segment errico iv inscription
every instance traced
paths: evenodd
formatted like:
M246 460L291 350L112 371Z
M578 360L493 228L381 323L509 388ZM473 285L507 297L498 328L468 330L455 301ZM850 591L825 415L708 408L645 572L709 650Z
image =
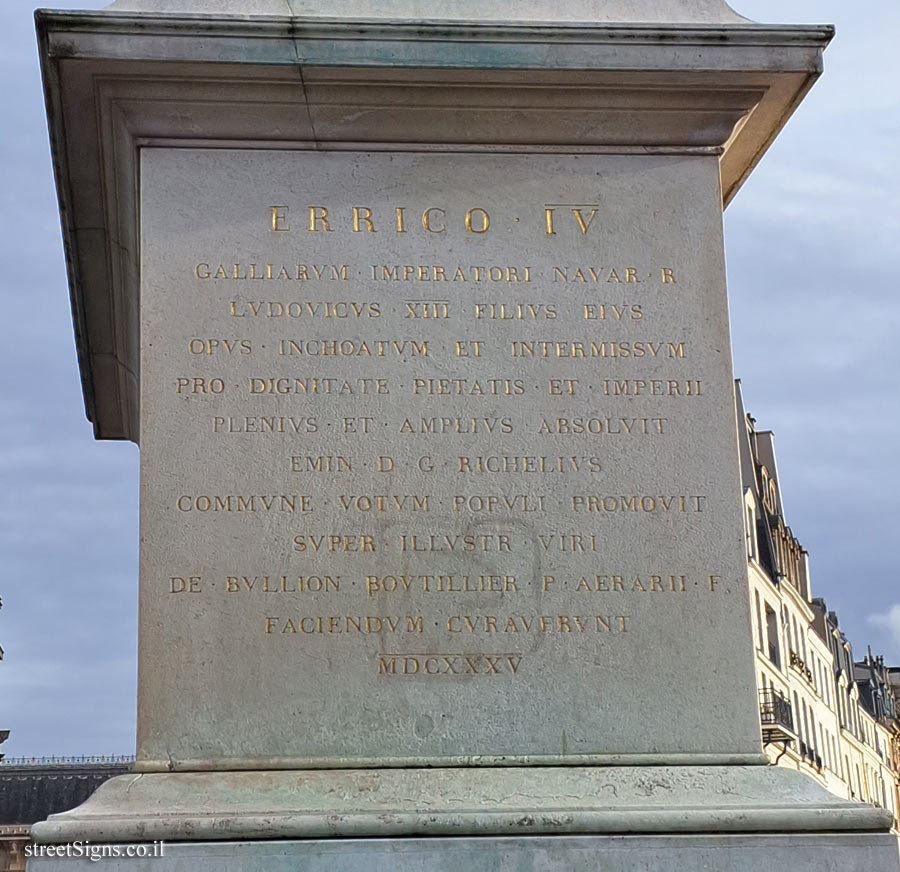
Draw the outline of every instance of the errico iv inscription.
M154 410L143 446L148 566L167 566L148 602L163 635L178 633L209 654L213 681L224 638L232 655L260 663L259 681L245 689L244 711L265 710L271 724L293 720L294 699L314 700L320 722L357 722L361 732L351 740L305 728L278 742L281 757L376 755L378 730L362 727L389 719L403 755L438 759L447 754L543 754L557 751L559 730L579 753L603 753L635 742L613 723L594 733L566 703L574 694L603 708L617 704L605 673L634 671L656 640L665 637L672 656L704 657L704 625L725 610L741 582L736 560L709 560L732 507L708 487L708 470L728 460L691 451L697 425L725 429L730 422L731 379L720 365L716 317L704 300L710 253L693 245L682 215L660 213L654 187L668 165L653 156L597 158L458 156L479 193L439 183L440 160L418 155L390 189L371 181L405 161L374 154L257 153L240 175L229 169L238 156L225 150L184 152L156 149L143 157L158 198L145 209L144 330L146 354L143 403ZM490 723L491 706L526 711L539 694L560 716L501 739ZM467 727L419 738L404 720L413 686L418 706L466 719ZM685 716L663 668L647 690L676 720ZM698 157L671 184L716 184L715 164ZM201 170L211 183L188 197L176 180ZM159 717L179 718L159 685ZM167 446L175 437L184 462L171 468ZM336 676L359 693L330 694ZM614 222L600 204L619 201ZM141 739L154 754L151 727Z
M887 812L834 798L800 773L763 765L753 663L721 224L723 209L816 78L831 28L755 25L718 0L535 0L427 2L407 0L118 0L101 13L38 12L41 52L87 410L98 437L141 440L140 658L136 773L110 779L86 805L35 826L34 837L59 843L166 839L161 871L337 868L449 872L462 868L739 870L898 869ZM31 857L35 872L62 872L61 860Z
M887 813L833 798L801 774L764 765L755 693L721 213L816 77L832 29L755 25L718 0L421 1L403 0L117 0L103 13L38 12L41 53L86 405L98 437L141 440L140 658L136 773L108 780L87 805L35 826L34 837L60 843L166 839L165 870L354 869L656 869L898 869ZM35 872L62 872L61 862L34 856Z

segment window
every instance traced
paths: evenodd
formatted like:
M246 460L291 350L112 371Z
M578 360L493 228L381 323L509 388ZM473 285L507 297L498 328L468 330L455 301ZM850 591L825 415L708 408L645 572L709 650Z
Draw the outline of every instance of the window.
M779 668L781 667L780 648L778 638L778 618L774 610L767 603L765 606L765 614L768 648L768 656L771 662Z
M755 561L757 558L756 525L754 508L747 506L747 521L746 534L747 540L748 558Z
M763 637L763 624L759 593L756 590L754 594L755 598L756 614L757 627L758 647L760 651L766 650Z

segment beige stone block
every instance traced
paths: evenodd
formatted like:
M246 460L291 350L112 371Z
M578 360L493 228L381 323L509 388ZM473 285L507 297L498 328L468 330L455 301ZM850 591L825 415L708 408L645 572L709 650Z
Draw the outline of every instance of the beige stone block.
M142 514L139 766L315 765L499 760L723 762L759 760L760 742L752 675L722 248L718 162L714 156L411 154L156 149L142 152Z

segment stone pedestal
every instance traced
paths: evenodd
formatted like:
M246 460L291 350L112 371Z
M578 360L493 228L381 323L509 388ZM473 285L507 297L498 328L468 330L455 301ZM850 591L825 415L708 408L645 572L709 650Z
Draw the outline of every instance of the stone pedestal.
M142 511L138 752L134 774L109 781L86 805L34 827L38 842L176 842L154 868L313 868L337 862L375 867L681 869L814 868L829 850L848 869L897 866L885 812L836 800L799 775L765 768L755 699L720 212L816 77L830 29L751 25L720 3L594 4L448 4L430 21L415 3L345 3L327 8L271 0L234 4L118 2L102 13L38 13L39 28L87 408L98 437L141 439Z
M828 795L803 774L762 766L533 767L350 770L145 774L113 778L76 812L53 816L36 830L40 842L51 847L90 837L96 851L124 851L129 843L147 855L105 859L126 869L218 869L228 872L293 869L311 872L338 864L353 869L473 869L682 870L713 869L740 872L762 866L780 872L820 869L853 872L894 869L898 863L897 837L887 832L891 815ZM34 857L28 868L47 872L93 861L83 858Z
M499 837L487 839L477 837L287 841L179 843L164 846L162 857L122 861L121 868L142 872L179 872L187 867L198 872L246 872L252 870L276 872L328 872L337 866L350 872L455 872L462 867L477 872L691 872L701 869L753 872L761 868L782 872L804 869L826 872L868 872L875 869L894 869L897 864L897 840L895 835L722 835L714 837L692 836L603 836ZM63 872L79 861L55 859L33 859L28 867L43 872ZM117 861L105 859L105 867Z

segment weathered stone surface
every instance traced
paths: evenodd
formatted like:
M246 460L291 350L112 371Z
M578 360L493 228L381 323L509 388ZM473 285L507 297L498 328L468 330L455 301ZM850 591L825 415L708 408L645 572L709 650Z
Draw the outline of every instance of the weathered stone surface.
M94 841L124 842L259 838L301 838L482 834L678 833L687 834L871 831L890 827L890 812L835 797L803 774L773 767L734 766L486 767L244 772L158 773L132 774L110 780L81 808L53 816L33 829L35 838L43 842L70 842L88 831Z
M301 0L117 0L108 7L115 11L228 15L263 15L353 19L357 20L384 19L559 22L731 24L748 21L735 12L722 0L581 0L562 2L555 0L525 0L482 2L478 0L451 0L437 4L429 0Z
M761 767L746 588L720 212L817 76L830 29L752 26L720 2L433 3L120 1L104 12L38 14L88 413L99 437L140 438L142 454L141 645L137 771L108 783L81 807L35 826L38 842L174 840L165 858L127 859L128 868L255 869L595 869L897 869L897 852L885 811L839 801L797 774ZM55 871L58 860L36 858L29 869Z
M231 842L165 845L163 858L103 860L103 868L115 872L176 872L186 868L200 872L298 872L331 872L336 866L349 872L456 872L462 868L476 872L695 872L708 869L718 872L758 872L759 868L779 872L869 872L897 867L897 838L892 835L846 835L814 836L720 836L716 837L656 836L515 837L488 839L469 838L346 840L291 842ZM46 859L30 861L29 869L38 872L74 872L96 868L88 859Z
M752 678L716 157L436 155L149 149L142 160L142 580L138 765L142 769L517 759L602 762L614 758L705 762L759 759L760 741Z

